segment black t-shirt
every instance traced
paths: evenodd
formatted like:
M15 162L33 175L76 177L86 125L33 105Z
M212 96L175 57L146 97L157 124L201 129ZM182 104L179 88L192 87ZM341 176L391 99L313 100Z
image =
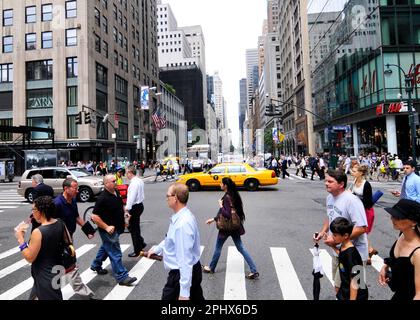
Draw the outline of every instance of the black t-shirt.
M359 279L358 281L359 287L357 295L357 300L368 300L368 290L366 284L361 283L364 277L361 273L363 269L363 263L360 255L358 251L355 247L350 247L344 251L340 251L338 259L339 259L339 270L340 274L341 284L340 288L337 294L337 300L350 300L350 285L352 278L359 275ZM363 290L363 286L365 287Z
M117 196L110 193L105 189L99 196L95 204L93 211L93 213L97 215L108 225L115 226L117 232L122 233L125 227L123 202L118 192L116 192Z

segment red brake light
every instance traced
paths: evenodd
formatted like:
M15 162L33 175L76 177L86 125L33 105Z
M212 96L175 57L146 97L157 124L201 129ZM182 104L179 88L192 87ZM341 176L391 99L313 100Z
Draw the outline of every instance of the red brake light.
M276 176L276 175L275 171L272 171L271 176L271 178L275 178Z

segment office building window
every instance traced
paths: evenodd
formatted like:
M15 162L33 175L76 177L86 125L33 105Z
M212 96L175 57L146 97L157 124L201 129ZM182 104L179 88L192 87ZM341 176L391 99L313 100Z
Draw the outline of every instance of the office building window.
M52 128L53 123L52 122L53 119L50 115L46 117L27 118L27 125L30 126L45 128ZM42 132L32 132L31 135L31 139L36 140L44 140L51 139L51 135L50 133ZM45 179L45 174L44 177Z
M50 31L46 32L42 32L42 47L43 49L48 48L52 48L53 44L53 33Z
M108 21L106 17L104 16L102 16L102 22L103 30L107 35L108 33Z
M13 24L13 9L6 9L8 10L3 10L3 26L12 26Z
M38 80L51 80L53 77L53 60L44 60L40 61L35 61L27 62L26 65L26 75L27 81Z
M67 138L71 139L78 138L78 126L76 123L76 115L69 115L67 118Z
M36 50L36 33L30 33L25 35L25 46L26 50Z
M95 42L95 51L99 53L101 53L101 39L98 35L94 34Z
M77 1L73 0L74 1L66 1L66 18L73 18L77 17Z
M8 91L6 92L0 92L0 111L13 111L13 91Z
M36 6L28 6L30 7L26 7L26 15L25 22L28 23L35 23L36 21Z
M78 75L78 61L77 57L71 57L67 58L67 68L66 75L67 73L67 78L76 78Z
M3 53L9 53L13 52L13 36L4 36L3 39L3 47L2 49Z
M42 17L42 21L52 21L53 17L53 5L51 4L44 4L41 9Z
M122 78L116 75L115 76L115 92L123 95L126 96L128 95L128 82Z
M106 86L107 84L107 68L98 63L96 63L96 80L97 82L102 84Z
M53 108L53 91L52 87L47 89L46 89L27 90L27 109L34 109Z
M78 88L77 86L73 86L71 87L67 87L67 107L77 107L78 105Z
M14 138L12 138L12 133L6 132L1 132L0 135L0 139L4 141L10 141ZM13 119L0 119L0 126L12 126L13 124ZM0 97L2 94L3 93L0 93Z
M103 46L103 51L105 58L108 58L108 43L105 41L104 40L102 44Z
M13 64L1 64L0 67L0 83L11 82L13 82Z
M105 112L106 113L108 109L107 104L107 94L101 91L97 90L96 91L96 106L97 110L100 110Z
M77 44L77 29L73 29L75 28L71 29L66 29L66 46L76 46Z
M128 125L120 122L119 125L119 127L117 133L117 140L124 141L128 141Z
M118 66L119 62L118 61L118 52L116 51L114 51L114 65Z
M99 27L100 27L101 23L100 25L100 12L96 7L95 9L95 25Z

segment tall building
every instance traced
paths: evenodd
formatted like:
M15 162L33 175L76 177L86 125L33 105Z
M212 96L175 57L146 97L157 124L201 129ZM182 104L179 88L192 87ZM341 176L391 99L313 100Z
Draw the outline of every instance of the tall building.
M311 81L307 13L308 0L286 0L281 2L279 10L280 70L282 98L283 103L283 125L286 137L284 141L284 153L289 154L297 153L302 154L314 153L313 122L312 113Z
M214 92L214 100L215 110L216 116L219 121L220 125L219 126L220 129L224 129L226 128L225 115L225 110L223 92L223 83L220 77L218 72L216 71L213 76Z
M411 156L414 150L418 160L420 151L420 128L414 123L418 122L418 113L414 113L411 122L408 103L417 111L420 107L420 92L419 88L420 78L419 28L414 27L420 18L420 3L386 1L354 0L345 4L343 8L344 19L338 21L336 29L331 38L331 49L328 55L315 69L313 78L319 80L314 83L313 95L316 107L315 112L323 116L327 121L315 117L314 127L317 137L317 149L334 153L345 152L352 155L387 152L399 155L403 160ZM407 89L404 73L410 78L408 89L414 87L410 101Z
M324 12L320 13L316 13L308 14L309 40L310 53L311 65L312 72L318 64L327 57L330 52L331 38L333 37L337 24L335 23L338 17L342 13L338 12Z
M55 148L71 150L71 160L109 160L115 156L113 134L116 130L117 156L135 160L137 151L133 135L143 134L146 140L145 153L148 159L153 159L154 141L150 116L158 101L156 96L151 91L150 109L140 111L140 86L158 87L158 67L155 0L93 1L75 0L71 1L59 0L47 2L39 0L25 1L3 0L1 4L2 15L0 67L2 71L0 82L0 125L31 126L55 129ZM33 132L31 137L33 146L40 142L37 147L52 148L52 137L43 132ZM83 106L87 106L93 123L77 125L76 120ZM15 134L13 143L7 142L9 146L18 148L23 139ZM113 130L115 113L118 113L118 128ZM110 121L102 122L108 112Z
M197 101L185 96L183 101L187 110L199 109L201 110L194 110L194 117L188 112L186 113L189 131L193 124L200 127L202 129L206 129L207 116L208 112L207 105L207 88L205 53L205 41L201 26L197 25L193 26L179 27L176 19L169 4L165 4L158 0L157 11L158 50L159 58L159 66L165 74L165 78L170 80L169 84L176 88L184 86L185 81L169 75L170 72L176 72L178 75L184 72L188 73L188 77L196 77L201 83L200 87L204 91L200 93L203 101ZM198 68L198 72L190 73L193 68ZM195 101L195 105L188 105L188 101ZM204 118L200 120L196 117L200 114ZM185 88L181 90L185 92Z
M239 124L240 134L242 137L244 126L245 117L247 106L247 91L246 78L244 78L239 81L240 100L239 105Z
M258 49L247 49L246 52L246 64L247 86L247 103L249 107L251 104L251 100L258 85L258 72L259 54Z
M279 18L279 0L267 0L267 33L272 33L277 31L278 30Z

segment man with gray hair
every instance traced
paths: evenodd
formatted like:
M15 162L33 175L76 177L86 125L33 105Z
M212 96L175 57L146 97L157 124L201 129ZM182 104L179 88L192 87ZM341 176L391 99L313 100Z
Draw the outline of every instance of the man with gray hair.
M40 174L36 174L32 176L32 185L33 189L31 193L32 193L32 201L41 196L49 196L54 197L54 191L52 187L45 184L44 184L43 180L43 176ZM32 228L31 232L35 229L39 227L40 225L33 217L32 213L30 217L31 218Z

